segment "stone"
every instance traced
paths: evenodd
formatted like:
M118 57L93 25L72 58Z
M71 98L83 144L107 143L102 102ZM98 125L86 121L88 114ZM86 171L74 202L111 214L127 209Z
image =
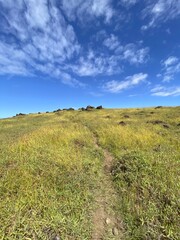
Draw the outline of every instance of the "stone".
M59 236L56 236L52 239L55 240L61 240Z
M114 236L118 236L119 233L117 228L115 226L112 230L112 232Z
M97 105L96 109L103 109L102 105L98 106Z
M94 107L89 105L86 107L86 111L89 111L94 109Z
M108 226L111 222L112 221L108 218L107 217L105 221Z

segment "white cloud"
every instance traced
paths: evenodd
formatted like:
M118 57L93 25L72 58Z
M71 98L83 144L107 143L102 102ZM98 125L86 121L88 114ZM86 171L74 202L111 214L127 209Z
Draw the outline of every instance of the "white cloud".
M139 0L120 0L120 3L123 5L127 6L127 7L135 5Z
M114 50L118 48L118 47L122 47L120 45L119 39L118 41L118 37L113 34L112 34L107 38L105 39L103 43L104 45L105 46L109 48L110 50Z
M134 44L130 43L132 44L128 44L124 47L123 52L123 59L124 59L128 61L132 64L139 64L146 63L148 61L149 57L148 52L149 52L149 48L148 47L144 48L140 48L140 49Z
M163 62L163 65L166 67L174 64L178 62L178 58L173 56L171 56Z
M132 43L124 45L125 46L121 45L119 38L113 34L108 35L103 33L101 41L106 48L107 46L107 51L103 51L103 53L96 48L96 52L91 49L87 53L83 51L83 56L79 58L79 60L74 64L70 64L70 68L73 72L79 76L91 76L104 75L102 76L108 75L112 75L120 73L124 67L124 64L128 62L132 65L145 64L149 59L149 48L146 47L144 48L141 47L142 42L135 44Z
M180 73L180 60L175 56L171 56L166 59L162 61L161 60L162 69L162 73L161 75L163 79L163 82L168 82L174 79L175 75L179 73Z
M76 19L80 20L82 22L94 19L96 17L103 17L105 20L105 22L109 22L111 19L114 13L114 11L111 5L111 0L85 0L87 1L81 0L72 0L66 1L68 0L62 0L62 8L68 18L72 21L73 21Z
M111 34L111 35L105 38L102 44L112 51L114 51L114 55L120 56L117 58L123 60L124 60L130 63L131 64L141 64L146 63L149 59L149 49L148 47L142 48L141 45L142 44L141 42L136 44L132 43L127 43L129 44L123 45L121 44L119 38L113 34Z
M119 64L119 57L114 55L109 56L109 55L102 54L98 54L96 53L92 50L90 50L87 54L87 56L83 56L79 58L78 62L75 64L70 65L71 70L76 74L80 76L87 76L106 75L113 75L113 74L121 72L121 67Z
M0 11L0 14L6 11L6 15L3 15L3 24L0 25L0 32L12 37L0 38L0 75L4 74L17 75L36 75L40 74L58 78L64 83L72 85L84 85L75 79L75 76L81 77L88 76L106 75L111 76L120 73L123 68L123 64L128 63L137 65L145 63L148 59L148 48L144 48L137 43L135 44L131 43L122 45L118 37L114 34L107 35L105 31L101 31L101 41L99 38L97 43L101 42L104 46L100 45L94 47L94 43L89 43L87 50L80 45L73 27L68 21L79 20L85 22L100 19L109 24L116 11L112 7L112 0L89 0L85 1L81 0L60 1L52 0L0 0L0 6L4 11Z
M114 93L118 93L122 91L137 85L141 83L142 82L146 81L146 80L148 76L148 74L140 73L138 74L134 74L136 75L125 77L127 78L123 81L115 81L115 80L107 82L103 87L104 90L108 92Z
M25 0L25 2L27 10L25 14L26 19L29 24L30 27L38 27L42 29L44 29L48 23L50 19L50 17L47 4L48 4L46 0Z
M80 46L76 37L73 27L66 22L60 11L52 1L48 6L48 0L26 0L10 1L12 0L4 1L0 0L0 6L5 8L6 14L4 17L5 24L1 26L1 31L11 35L11 41L7 38L3 40L0 40L0 74L34 75L38 72L60 79L64 83L72 85L83 85L75 79L65 70L65 66L70 59L79 54Z
M145 9L143 11L143 17L148 19L149 21L147 24L147 25L142 26L142 30L145 30L149 28L150 27L155 27L161 23L170 20L174 19L180 16L180 0L157 0L159 1L152 0L154 1L149 1L149 3Z
M94 15L98 17L100 16L104 16L107 23L108 22L109 22L113 15L113 10L111 6L111 0L97 0L99 1L94 0L92 6L92 13L94 13Z
M26 54L15 46L13 45L10 46L10 45L0 42L0 75L8 74L23 75L23 76L31 74L29 72L29 71L26 66L26 62L28 59L30 63L31 61L31 59L30 58L26 58Z
M157 86L152 89L151 88L151 92L152 94L150 95L155 96L165 97L172 96L180 96L180 87L176 86L178 87L166 87L159 85Z

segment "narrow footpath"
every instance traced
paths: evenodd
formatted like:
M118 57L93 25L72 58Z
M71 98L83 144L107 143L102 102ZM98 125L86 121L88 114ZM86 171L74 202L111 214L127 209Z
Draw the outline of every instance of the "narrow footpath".
M117 206L117 195L115 189L114 189L112 180L111 175L111 171L113 162L113 158L111 154L106 150L101 147L98 143L98 140L94 133L94 143L96 148L99 149L104 152L103 153L104 157L104 161L102 173L102 179L95 194L96 196L96 209L94 213L93 214L93 227L94 225L92 236L92 240L103 240L114 239L123 240L123 225L121 220L117 215L115 211L115 206Z

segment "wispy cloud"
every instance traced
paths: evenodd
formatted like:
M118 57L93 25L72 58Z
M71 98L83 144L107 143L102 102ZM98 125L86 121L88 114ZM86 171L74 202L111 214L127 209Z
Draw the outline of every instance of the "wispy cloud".
M167 67L171 65L176 64L178 62L178 58L173 56L171 56L168 58L163 62L162 62L165 67Z
M120 73L121 72L121 68L118 56L101 53L100 54L96 53L92 50L91 50L84 56L80 57L77 63L76 64L72 64L70 67L73 72L79 76L88 76L107 75L112 75L116 73Z
M110 36L105 39L104 38L103 45L105 46L111 50L115 50L116 48L116 51L119 46L121 49L121 44L118 38L118 37L113 34L110 35Z
M86 0L88 1L80 0L72 0L66 1L68 0L63 0L62 3L62 8L69 20L73 21L77 19L81 21L81 22L86 21L92 20L96 17L103 17L106 23L108 23L111 19L113 17L114 11L111 5L111 0L97 0L99 1L93 0Z
M101 52L90 50L82 55L75 64L70 64L70 68L73 72L79 76L89 76L106 75L110 76L116 74L121 73L124 67L124 63L128 63L132 65L137 65L146 63L149 59L149 48L147 47L143 48L138 45L132 43L122 46L117 36L112 34L109 36L105 37L103 41L103 45L109 50L107 51Z
M146 63L148 61L149 57L148 52L149 54L149 49L148 47L144 48L139 48L134 44L130 43L132 44L128 44L124 47L123 52L123 59L127 60L129 63L134 64L139 64Z
M120 0L120 4L121 4L128 7L135 5L139 0Z
M166 97L171 96L180 96L180 88L179 86L175 87L167 87L160 85L157 86L152 89L151 90L151 95L154 96Z
M58 78L63 82L72 85L80 85L82 84L68 74L65 70L64 65L66 65L69 60L79 53L80 47L75 33L73 27L66 22L60 11L52 1L48 6L48 0L32 0L4 1L0 0L0 8L1 6L0 14L4 21L0 30L10 38L0 39L0 74L34 75L38 72ZM5 11L7 15L3 15Z
M0 0L0 36L0 75L8 74L12 75L35 76L40 74L45 75L59 79L64 83L76 86L82 86L81 78L89 76L94 77L99 75L110 76L121 73L125 64L137 65L146 63L149 58L149 48L137 43L126 43L122 44L118 36L113 33L107 34L105 30L100 42L99 38L97 46L90 41L87 47L80 43L75 31L74 25L77 21L79 26L83 22L85 23L96 20L103 21L103 25L110 24L116 12L113 8L112 0L90 0L86 1L80 0L61 1L51 0Z
M117 55L119 60L126 61L130 63L131 64L142 64L146 63L149 59L149 48L147 47L142 48L141 43L134 44L136 43L129 43L125 45L122 45L118 37L113 34L110 35L110 36L104 39L103 44L109 49L114 52L114 55Z
M115 80L107 82L103 87L104 90L108 92L114 93L118 93L122 91L135 86L141 83L142 82L146 81L148 77L148 74L142 73L137 73L139 74L134 74L136 75L126 77L124 81L115 81Z
M149 1L149 3L147 6L143 11L143 17L147 19L148 19L149 22L141 28L144 30L145 30L151 27L154 27L162 23L175 18L179 17L180 13L180 0L157 0L159 1L152 0L154 1Z
M171 56L166 59L162 61L161 60L162 69L162 73L161 75L163 79L163 82L168 82L174 79L175 75L179 73L180 73L180 60L175 56Z

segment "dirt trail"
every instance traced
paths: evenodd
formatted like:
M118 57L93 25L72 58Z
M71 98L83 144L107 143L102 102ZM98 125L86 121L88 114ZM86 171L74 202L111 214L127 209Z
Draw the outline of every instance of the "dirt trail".
M116 239L120 240L123 239L123 227L122 222L116 215L115 211L115 207L117 203L117 195L115 189L114 189L111 177L111 170L113 162L113 158L109 152L101 147L98 143L97 137L94 134L94 143L96 148L102 150L104 155L104 162L103 167L102 180L99 184L96 194L96 209L93 215L93 224L94 226L92 236L92 240L105 240L112 239L116 240Z

